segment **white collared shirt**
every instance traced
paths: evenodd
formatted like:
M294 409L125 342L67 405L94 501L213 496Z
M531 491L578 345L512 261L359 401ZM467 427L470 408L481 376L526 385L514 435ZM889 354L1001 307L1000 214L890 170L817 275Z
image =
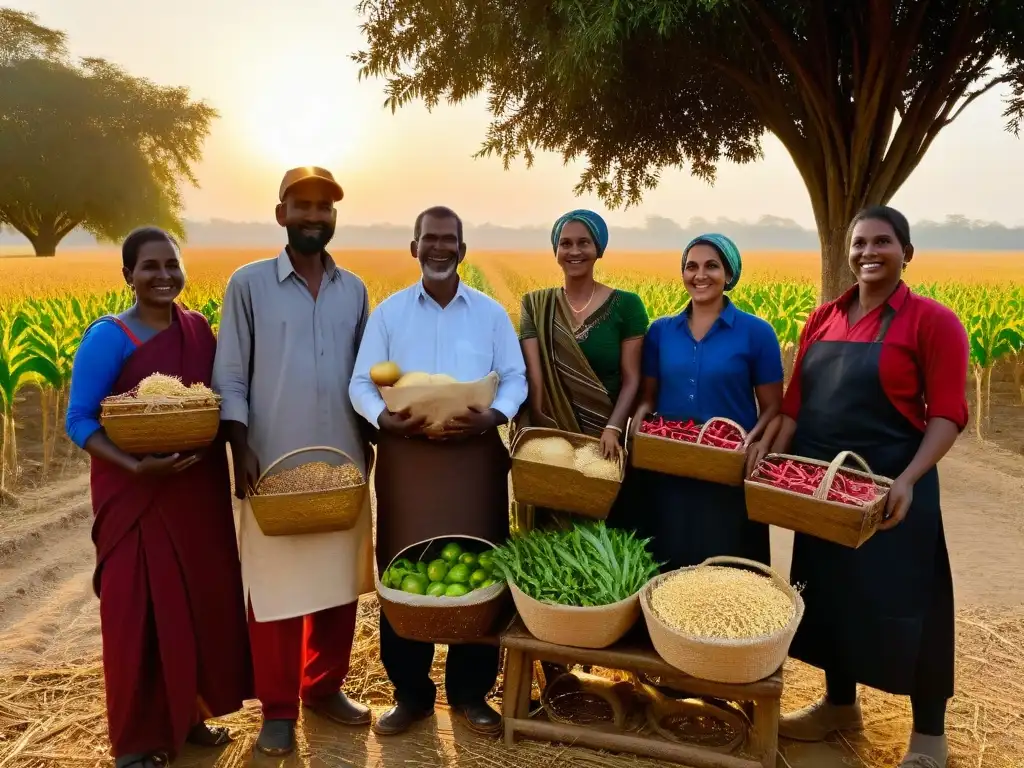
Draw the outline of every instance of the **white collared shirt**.
M352 404L356 411L375 426L386 405L369 376L370 367L380 362L394 361L402 371L446 374L460 381L477 381L493 371L500 377L492 407L510 419L516 415L527 397L526 367L517 334L505 309L492 298L460 282L455 297L444 309L423 289L422 280L384 300L371 313L359 348L349 389Z

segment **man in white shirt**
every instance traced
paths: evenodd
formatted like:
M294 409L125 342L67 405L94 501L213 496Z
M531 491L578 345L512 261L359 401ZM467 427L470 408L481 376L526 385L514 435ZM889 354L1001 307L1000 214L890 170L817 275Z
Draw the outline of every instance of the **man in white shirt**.
M495 300L461 282L457 270L466 253L460 218L449 208L434 207L417 217L410 253L420 262L422 280L384 300L370 315L357 356L349 391L354 410L379 429L375 486L377 505L377 565L381 573L406 546L437 537L467 534L500 544L508 537L508 473L511 460L496 428L516 415L527 396L526 368L516 332L506 311ZM490 409L468 412L452 421L440 436L424 436L423 421L389 411L369 375L370 366L390 359L402 370L447 374L461 381L478 380L493 371L500 376L496 395ZM380 735L397 734L432 714L437 690L429 676L434 653L433 645L398 638L382 613L380 619L381 659L395 688L396 706L377 719L373 729ZM476 731L495 734L501 727L500 715L485 702L497 678L499 653L495 646L450 645L444 683L449 705Z

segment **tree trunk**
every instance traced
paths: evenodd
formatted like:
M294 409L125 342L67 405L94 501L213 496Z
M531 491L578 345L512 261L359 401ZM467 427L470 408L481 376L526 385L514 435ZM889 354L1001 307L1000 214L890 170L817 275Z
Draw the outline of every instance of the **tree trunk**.
M51 257L55 256L56 249L60 239L55 232L49 231L42 231L29 238L37 257Z
M821 242L821 284L818 302L823 303L834 300L854 284L855 278L849 266L846 239L846 229L849 222L845 222L823 228L819 226L819 235Z

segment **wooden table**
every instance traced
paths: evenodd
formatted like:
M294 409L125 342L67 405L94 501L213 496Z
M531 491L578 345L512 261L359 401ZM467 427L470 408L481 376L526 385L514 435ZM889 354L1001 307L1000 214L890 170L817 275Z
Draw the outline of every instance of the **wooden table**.
M635 631L614 646L604 649L583 649L556 645L535 639L518 618L501 636L501 647L505 649L503 712L505 742L511 746L518 736L553 742L568 742L597 749L641 755L684 764L693 768L775 768L778 740L778 729L783 682L781 670L761 681L742 685L718 683L691 677L668 665L654 650L645 630ZM718 752L695 745L677 743L655 736L651 737L574 725L556 723L528 718L534 661L546 661L569 665L584 664L654 676L673 688L693 694L753 705L752 725L744 751L753 759Z

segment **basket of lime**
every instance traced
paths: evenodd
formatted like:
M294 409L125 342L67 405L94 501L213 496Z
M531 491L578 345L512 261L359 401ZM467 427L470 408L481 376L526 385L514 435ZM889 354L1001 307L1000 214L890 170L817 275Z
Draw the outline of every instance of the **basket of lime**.
M494 544L483 539L469 536L448 536L415 543L401 551L377 578L376 586L380 607L396 634L404 639L441 644L471 642L494 632L496 623L511 604L510 595L503 576L491 557Z

